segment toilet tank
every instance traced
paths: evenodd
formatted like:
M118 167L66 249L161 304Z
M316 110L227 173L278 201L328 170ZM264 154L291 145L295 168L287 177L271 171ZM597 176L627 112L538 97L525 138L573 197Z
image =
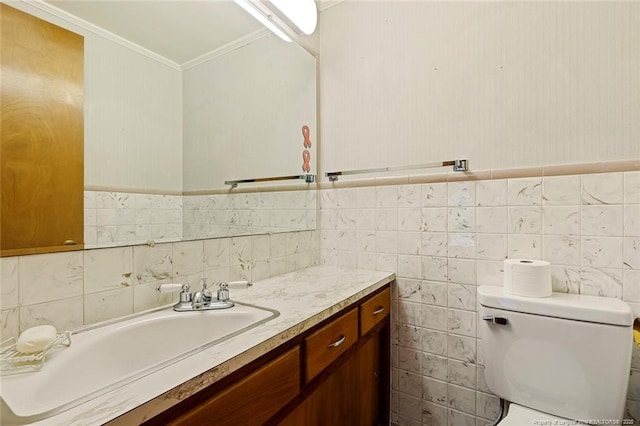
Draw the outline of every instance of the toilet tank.
M617 299L554 292L549 298L529 298L504 294L502 287L480 286L478 290L479 312L478 329L487 385L492 392L503 399L543 412L574 420L623 420L631 360L633 316L629 305Z

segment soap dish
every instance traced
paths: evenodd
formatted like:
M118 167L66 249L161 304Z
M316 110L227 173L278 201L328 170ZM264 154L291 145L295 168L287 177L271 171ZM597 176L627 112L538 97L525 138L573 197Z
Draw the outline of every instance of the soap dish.
M58 332L56 336L42 351L29 354L21 353L16 350L16 341L13 337L0 343L0 371L3 374L12 374L40 370L44 364L47 354L57 347L70 346L71 342L71 331Z

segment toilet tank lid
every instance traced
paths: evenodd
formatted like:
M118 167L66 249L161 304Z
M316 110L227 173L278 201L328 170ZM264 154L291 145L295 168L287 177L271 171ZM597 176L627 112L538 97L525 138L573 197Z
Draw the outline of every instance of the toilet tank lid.
M480 304L486 307L553 317L615 325L632 326L634 318L630 306L621 300L613 298L554 292L551 297L540 298L524 297L503 293L503 287L483 285L478 288L478 300Z

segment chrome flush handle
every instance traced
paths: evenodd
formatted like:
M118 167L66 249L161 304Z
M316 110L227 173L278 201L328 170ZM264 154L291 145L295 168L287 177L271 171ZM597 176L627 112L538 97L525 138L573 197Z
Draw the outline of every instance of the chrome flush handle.
M482 317L483 320L491 322L500 325L508 325L509 320L505 317L501 316L486 315Z

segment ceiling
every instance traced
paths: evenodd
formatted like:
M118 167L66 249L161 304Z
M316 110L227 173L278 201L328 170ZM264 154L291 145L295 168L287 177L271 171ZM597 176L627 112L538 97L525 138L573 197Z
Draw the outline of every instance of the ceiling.
M231 0L76 0L68 1L46 0L50 4L179 64L183 64L195 58L232 42L255 31L263 29L262 25Z

